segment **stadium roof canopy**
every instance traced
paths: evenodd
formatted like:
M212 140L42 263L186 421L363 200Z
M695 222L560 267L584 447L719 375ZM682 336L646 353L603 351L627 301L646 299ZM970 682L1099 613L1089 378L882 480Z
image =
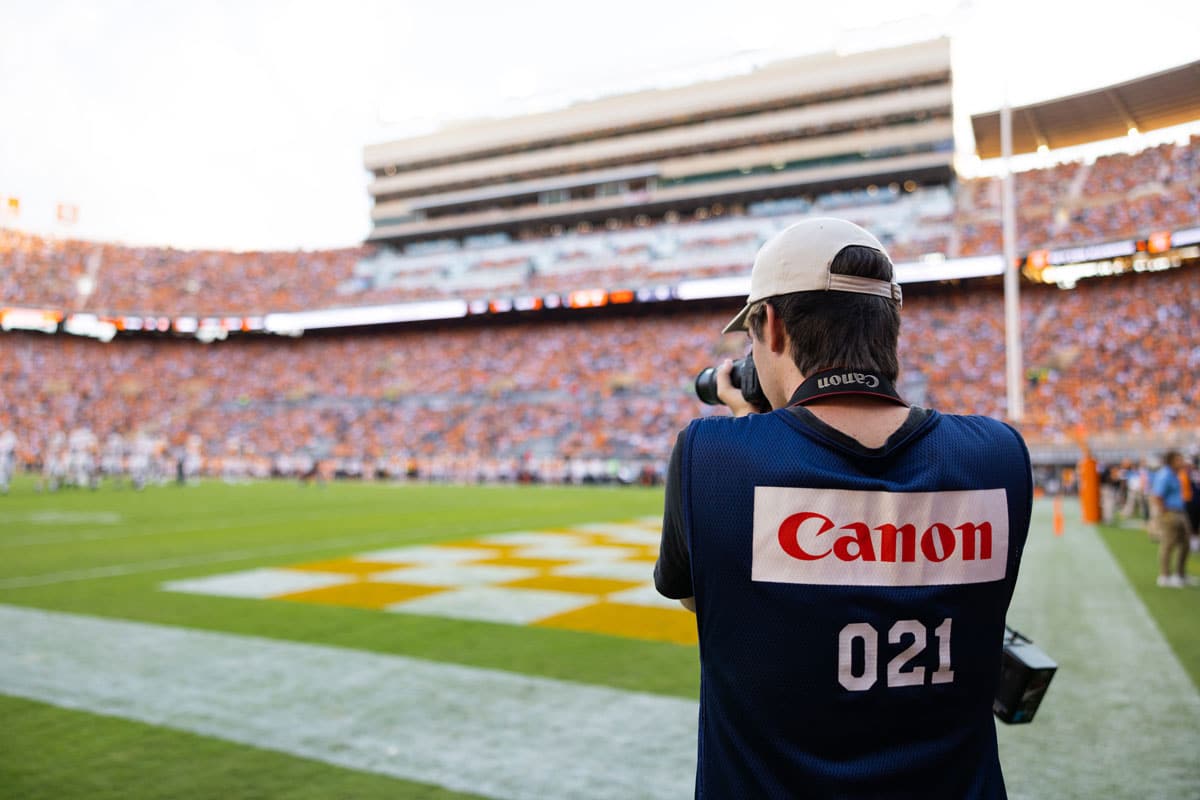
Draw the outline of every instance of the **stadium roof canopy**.
M1077 145L1124 136L1132 129L1144 132L1200 120L1200 60L1188 64L1111 86L1012 109L1012 151L1014 155L1036 151L1043 144L1052 149ZM1000 114L998 110L972 116L977 155L985 159L1001 156Z

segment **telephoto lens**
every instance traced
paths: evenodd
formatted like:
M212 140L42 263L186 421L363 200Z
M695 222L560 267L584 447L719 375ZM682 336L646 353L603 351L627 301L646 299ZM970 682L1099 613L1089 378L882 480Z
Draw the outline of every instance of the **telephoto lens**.
M698 398L707 405L721 405L722 401L718 398L717 373L717 367L708 367L701 371L695 379L695 391ZM734 387L740 389L741 383L741 373L745 359L734 360L730 376L731 383Z
M770 409L770 404L763 393L758 381L755 366L751 355L746 357L733 361L730 376L731 385L742 392L743 398L759 409ZM697 397L704 403L710 405L721 405L722 403L717 394L717 367L710 367L700 371L695 380L695 389Z
M722 404L717 395L716 367L709 367L704 369L696 376L694 384L695 392L698 398L704 403L708 405L715 405Z

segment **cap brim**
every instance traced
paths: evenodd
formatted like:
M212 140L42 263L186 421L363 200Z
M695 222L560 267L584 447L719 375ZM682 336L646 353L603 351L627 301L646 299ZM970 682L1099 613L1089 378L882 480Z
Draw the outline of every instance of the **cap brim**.
M748 302L743 308L725 327L721 333L725 334L748 330L745 323L753 304Z

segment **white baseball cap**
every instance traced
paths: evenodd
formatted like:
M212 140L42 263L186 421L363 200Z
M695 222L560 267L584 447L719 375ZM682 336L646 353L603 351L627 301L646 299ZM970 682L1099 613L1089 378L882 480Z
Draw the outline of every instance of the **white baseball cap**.
M763 299L779 295L808 291L834 291L874 295L892 299L902 305L902 289L897 282L831 273L829 264L847 246L862 246L878 250L890 259L881 243L864 229L846 220L826 217L805 220L789 226L769 239L758 251L752 269L750 293L746 305L722 331L726 333L746 330L746 320L752 306Z

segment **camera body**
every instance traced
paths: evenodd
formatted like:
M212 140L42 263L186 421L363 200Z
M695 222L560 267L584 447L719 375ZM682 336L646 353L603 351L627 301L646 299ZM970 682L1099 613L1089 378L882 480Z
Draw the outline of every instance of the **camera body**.
M1022 724L1031 722L1057 669L1057 664L1030 640L1009 628L1003 648L1001 671L993 704L993 714L1003 722L1010 724Z
M733 386L741 391L743 398L749 403L760 409L769 410L771 406L761 387L752 355L748 355L743 358L733 361L730 379ZM701 371L697 376L694 383L696 395L704 403L710 405L723 405L717 394L717 367L710 367Z

